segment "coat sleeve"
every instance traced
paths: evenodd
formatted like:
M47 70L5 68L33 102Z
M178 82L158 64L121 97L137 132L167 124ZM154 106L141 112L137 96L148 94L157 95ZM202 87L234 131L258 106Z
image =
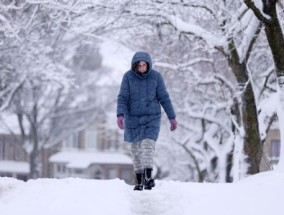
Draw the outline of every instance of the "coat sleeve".
M176 117L173 106L168 93L162 76L160 73L158 79L157 94L157 98L165 111L169 119L174 119Z
M129 95L129 85L128 80L126 74L123 77L121 84L119 93L117 99L117 116L123 116L128 113Z

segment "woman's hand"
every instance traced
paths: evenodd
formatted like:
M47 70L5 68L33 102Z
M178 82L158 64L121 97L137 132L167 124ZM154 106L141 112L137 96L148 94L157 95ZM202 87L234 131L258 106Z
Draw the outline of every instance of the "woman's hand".
M170 123L171 125L170 130L172 131L176 130L177 126L177 122L176 119L170 119Z
M117 124L120 129L124 129L124 117L123 116L119 116L118 118L117 116Z

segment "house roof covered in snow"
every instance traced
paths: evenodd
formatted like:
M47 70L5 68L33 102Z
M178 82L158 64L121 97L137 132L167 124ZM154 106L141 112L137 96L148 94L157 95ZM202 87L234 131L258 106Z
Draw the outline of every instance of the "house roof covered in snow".
M30 172L29 169L29 164L28 162L12 161L2 161L4 160L0 161L0 172L12 173L16 173L27 174Z
M79 151L62 151L53 155L49 158L49 161L53 163L66 163L66 167L69 168L79 168L83 169L88 167L92 164L132 164L132 161L130 157L125 154L117 152L99 152Z

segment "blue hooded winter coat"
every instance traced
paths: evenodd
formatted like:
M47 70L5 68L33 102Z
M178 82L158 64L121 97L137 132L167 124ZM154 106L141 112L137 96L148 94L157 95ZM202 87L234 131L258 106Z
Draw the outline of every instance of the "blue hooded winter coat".
M126 142L135 143L139 142L147 138L156 141L159 135L161 118L161 106L163 107L169 119L174 119L176 116L163 79L160 73L152 69L152 61L150 55L145 52L136 52L132 59L131 69L124 74L121 85L119 94L117 100L117 116L124 116L124 139ZM141 61L145 61L148 65L148 72L143 74L138 74L134 69L134 65Z

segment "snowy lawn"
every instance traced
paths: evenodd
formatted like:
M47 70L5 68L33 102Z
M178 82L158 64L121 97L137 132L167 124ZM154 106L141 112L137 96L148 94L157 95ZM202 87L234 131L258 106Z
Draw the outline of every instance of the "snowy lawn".
M169 181L156 181L157 186L152 191L133 191L133 187L124 183L124 181L116 179L112 180L90 180L74 178L60 179L41 179L24 182L9 178L0 178L0 215L112 215L157 215L161 214L166 215L209 215L213 214L224 215L263 215L278 214L283 212L284 177L284 173L280 172L272 171L249 177L237 183L231 184L189 183Z

